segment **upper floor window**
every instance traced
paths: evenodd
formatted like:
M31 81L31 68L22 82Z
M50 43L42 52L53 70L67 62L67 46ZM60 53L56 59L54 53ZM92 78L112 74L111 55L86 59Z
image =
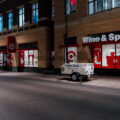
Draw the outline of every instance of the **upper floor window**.
M0 16L0 32L4 31L3 30L3 16Z
M120 0L112 0L112 6L113 8L118 7L120 7Z
M20 8L19 11L19 26L24 26L25 22L25 20L24 17L25 19L24 14L24 8Z
M13 12L9 12L11 13L8 13L8 30L11 30L13 27Z
M89 14L93 14L101 11L106 10L113 8L120 7L120 0L89 0Z
M38 15L39 11L38 6L38 2L37 2L33 4L32 7L32 19L33 23L37 23L39 20L39 13Z

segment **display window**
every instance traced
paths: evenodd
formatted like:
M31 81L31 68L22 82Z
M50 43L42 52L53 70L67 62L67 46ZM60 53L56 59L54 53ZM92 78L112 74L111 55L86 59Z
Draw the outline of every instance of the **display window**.
M68 54L67 52L68 56L68 62L71 63L77 63L77 47L68 47ZM65 50L65 62L66 60L66 48Z
M0 66L3 66L3 53L0 53Z
M0 67L11 67L12 65L12 57L10 53L5 53L1 52L0 55Z
M20 67L38 67L38 50L23 50L21 51L20 52Z
M21 51L20 54L20 66L23 67L24 67L24 51Z
M120 69L120 44L116 44L116 69Z
M106 68L115 69L115 44L104 44L106 45L102 45L102 68Z
M93 59L94 67L97 68L101 68L101 45L96 45L98 46L94 46L93 49Z
M120 69L120 43L116 43L118 44L109 44L97 45L93 47L93 59L94 67L96 68L100 68L115 69Z

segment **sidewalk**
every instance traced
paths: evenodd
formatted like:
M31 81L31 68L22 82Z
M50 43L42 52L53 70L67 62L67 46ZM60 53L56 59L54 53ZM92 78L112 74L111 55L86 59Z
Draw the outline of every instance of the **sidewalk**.
M115 77L117 76L96 76L96 79L86 82L82 83L82 84L94 86L103 87L109 88L120 89L120 76Z
M80 84L80 82L78 80L77 82L71 81L70 77L69 76L57 75L52 75L37 73L21 72L0 72L1 73L0 76L10 76L29 78L39 80L55 81L66 83L76 84ZM116 77L117 76L96 76L95 78L88 81L85 81L81 83L83 85L91 86L100 87L111 88L116 89L120 89L120 76Z
M103 87L116 89L120 89L120 76L116 77L117 76L94 76L96 77L92 79L87 81L83 81L81 84L84 85L99 87ZM74 82L73 80L72 82L69 76L59 75L52 75L33 73L36 75L32 78L36 79L45 80L56 81L66 83L80 84L80 83L80 81Z

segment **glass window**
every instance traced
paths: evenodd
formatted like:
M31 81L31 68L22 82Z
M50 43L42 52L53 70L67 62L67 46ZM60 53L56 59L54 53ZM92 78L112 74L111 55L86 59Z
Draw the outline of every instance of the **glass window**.
M103 68L107 68L114 69L115 67L115 44L105 44L107 45L103 45L102 48L102 66Z
M19 11L19 26L24 26L25 22L24 17L24 8L20 8Z
M24 50L26 51L21 51L20 54L20 67L38 67L38 50Z
M93 47L93 59L94 67L97 68L101 68L101 62L102 64L101 59L101 45L97 45Z
M4 31L3 30L3 16L0 16L0 32Z
M120 69L120 43L116 43L116 46L115 44L111 44L95 45L93 48L93 59L94 67L96 68L100 68L115 69Z
M107 10L113 8L120 7L120 0L89 0L89 12L87 13L92 14L105 10Z
M103 11L102 10L102 0L96 0L95 3L95 12Z
M3 66L3 53L0 53L0 66Z
M33 4L32 7L32 19L33 23L37 23L39 20L39 8L38 10L39 6L38 8L38 2L37 2Z
M103 10L107 10L108 8L108 2L107 1L109 0L103 0Z
M68 62L71 63L77 63L77 47L68 47ZM66 54L66 47L65 50L65 60L67 63Z
M119 7L120 7L120 0L112 0L112 8Z
M11 30L13 26L13 13L11 12L9 13L8 14L8 30Z
M94 12L93 8L94 10L93 2L92 2L90 3L89 4L89 14L93 14Z
M120 44L116 44L116 68L119 69L120 69Z

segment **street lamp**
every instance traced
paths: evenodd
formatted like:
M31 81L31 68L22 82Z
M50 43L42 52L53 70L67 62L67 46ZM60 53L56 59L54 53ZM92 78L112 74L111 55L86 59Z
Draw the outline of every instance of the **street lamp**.
M65 28L64 39L64 43L66 48L65 51L66 55L65 58L66 56L65 62L68 63L68 46L67 42L68 38L68 21L67 14L66 10L67 12L66 3L67 5L66 0L64 0L64 5L65 5L64 9L65 21Z

